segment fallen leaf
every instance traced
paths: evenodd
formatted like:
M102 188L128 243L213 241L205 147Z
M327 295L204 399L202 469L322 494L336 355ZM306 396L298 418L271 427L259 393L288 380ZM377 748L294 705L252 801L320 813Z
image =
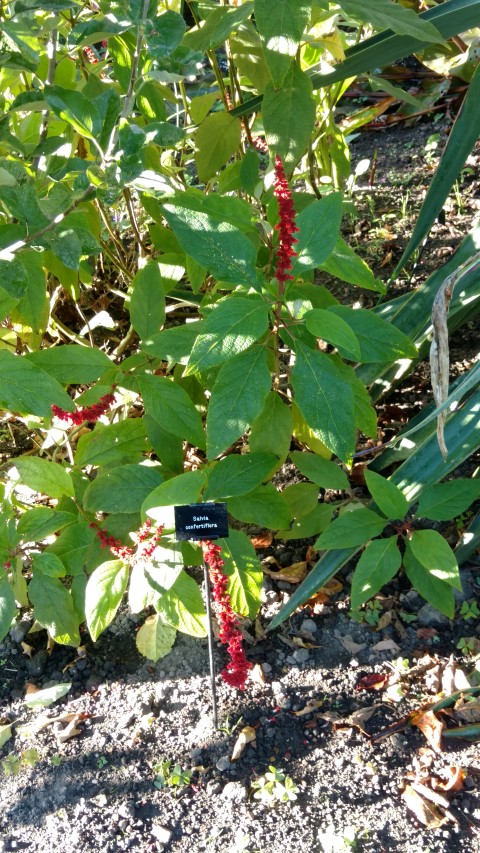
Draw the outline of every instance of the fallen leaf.
M441 778L433 777L431 781L433 787L445 791L458 791L463 790L466 773L461 766L453 765L443 769L443 774L446 778L445 779Z
M273 571L268 568L264 565L263 568L264 572L276 580L294 584L300 583L305 577L307 573L307 563L304 561L295 563L288 567Z
M255 631L255 639L261 639L265 634L265 630L263 627L259 616L258 615L255 619L254 627Z
M389 638L381 641L376 644L372 648L372 650L377 652L384 651L390 651L396 654L400 652L400 648L393 639Z
M375 712L379 710L379 705L375 705L359 709L351 714L345 721L346 724L357 728L364 734L368 735L364 728L364 723L370 719Z
M444 727L444 723L430 710L420 710L412 714L410 720L411 724L419 728L432 748L437 752L442 752L441 738Z
M48 717L46 714L40 717L28 724L20 726L16 729L16 733L22 738L27 738L35 735L51 725L61 723L68 723L74 720L78 721L82 721L91 717L91 714L84 712L71 712L52 717Z
M36 686L32 685L27 685L27 691L26 689L27 698L24 699L24 704L31 708L34 707L47 707L68 693L72 685L71 683L60 683L42 690L35 689L35 690L28 689Z
M309 714L319 709L324 704L322 700L314 700L306 704L304 708L298 711L291 712L296 716L304 716Z
M431 789L428 786L418 781L413 782L411 787L429 801L434 803L448 810L450 804L448 799L438 792Z
M371 690L376 691L383 690L388 685L390 678L390 674L371 674L362 677L356 685L356 690Z
M250 726L245 726L240 732L233 749L231 759L232 762L238 761L242 755L248 743L250 743L256 740L256 731L254 727Z
M416 634L419 639L426 639L424 640L431 639L439 634L435 628L429 628L425 627L426 628L421 628L417 629Z
M437 806L425 800L411 785L407 785L401 795L406 803L407 807L423 825L432 828L438 828L447 820Z
M344 637L339 637L341 643L347 651L354 655L367 647L367 643L361 643L359 644L353 641L352 635L347 635Z
M22 641L20 645L24 654L29 658L31 658L34 650L34 648L26 642Z
M266 548L270 546L273 540L273 536L272 532L266 532L263 534L256 535L250 537L251 541L253 545L256 550Z
M300 636L292 636L292 641L297 647L309 649L314 648L320 648L321 646L312 642L306 641Z
M76 726L80 719L80 715L76 715L67 726L59 730L55 731L55 736L58 744L62 744L74 737L78 736L82 734L82 730Z
M376 627L377 631L383 630L391 624L393 616L393 612L390 610L384 612L380 617Z
M55 641L52 637L48 636L47 640L46 649L48 655L52 655L51 654L56 645Z
M454 705L455 714L462 722L473 723L480 722L480 700L474 700L466 702L462 699Z
M335 578L331 578L324 586L319 589L317 593L305 602L304 607L309 607L315 612L317 608L321 608L321 606L328 602L332 596L343 590L343 584Z
M257 663L252 668L250 671L249 677L252 682L258 684L262 686L265 684L265 675L263 669L261 665Z

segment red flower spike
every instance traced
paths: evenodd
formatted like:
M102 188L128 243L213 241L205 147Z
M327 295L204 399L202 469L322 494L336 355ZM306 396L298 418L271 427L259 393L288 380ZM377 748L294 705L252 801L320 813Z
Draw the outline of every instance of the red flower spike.
M292 269L292 258L297 256L292 244L299 242L293 235L299 230L295 224L295 210L289 185L285 173L283 163L280 157L276 154L275 161L275 171L274 194L278 201L280 222L275 226L280 235L279 244L277 250L275 276L280 285L295 278L287 272Z
M251 665L246 659L243 644L243 640L239 625L238 619L231 606L230 596L227 590L228 579L223 570L224 562L221 557L221 548L210 541L201 542L205 562L209 568L209 573L212 586L212 594L217 606L217 615L220 629L219 636L220 641L226 645L230 660L221 673L223 680L233 688L244 689L246 681Z
M124 545L119 540L114 537L109 535L95 522L90 523L90 527L94 530L96 535L100 542L102 548L109 548L113 555L129 564L131 569L137 565L144 565L148 563L156 548L163 532L163 526L159 526L150 537L152 522L148 519L142 527L132 536L137 544L137 550Z
M73 412L67 412L54 404L51 405L51 409L54 416L72 425L78 426L87 421L96 421L109 410L115 401L115 396L112 389L112 392L101 397L99 402L89 407L80 408Z

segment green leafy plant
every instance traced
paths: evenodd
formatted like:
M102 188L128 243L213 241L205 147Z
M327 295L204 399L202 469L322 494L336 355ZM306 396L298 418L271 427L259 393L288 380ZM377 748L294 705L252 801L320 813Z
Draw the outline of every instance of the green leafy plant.
M153 784L156 788L161 789L168 787L184 787L190 784L193 770L189 769L184 769L178 764L174 764L170 759L165 759L154 765L153 770L155 775Z
M296 800L299 789L292 779L281 771L273 766L269 766L269 770L252 783L253 797L266 805L273 807L281 803L291 802Z
M477 603L476 599L469 599L469 600L462 602L459 613L460 617L464 619L464 620L477 619L480 617L480 610Z

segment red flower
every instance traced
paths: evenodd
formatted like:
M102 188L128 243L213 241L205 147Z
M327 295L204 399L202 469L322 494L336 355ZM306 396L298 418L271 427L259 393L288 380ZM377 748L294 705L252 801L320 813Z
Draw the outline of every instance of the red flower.
M137 545L137 550L124 545L117 539L106 532L95 522L90 523L90 527L94 530L96 535L100 542L102 548L109 548L113 555L129 564L132 569L134 565L147 564L157 546L163 532L163 526L159 526L151 535L152 522L148 518L143 526L134 535Z
M217 605L217 614L220 630L219 637L222 643L226 644L230 660L220 674L226 683L235 688L244 689L246 681L251 665L246 659L243 644L243 640L239 625L238 619L231 606L230 596L227 590L228 579L223 570L224 562L221 558L221 548L210 541L201 542L205 563L208 564L213 597Z
M115 401L114 392L101 396L99 402L89 407L80 408L73 412L67 412L54 404L51 405L52 413L61 420L65 421L70 424L79 426L86 421L96 421L104 414L105 414Z
M295 211L290 188L285 173L281 158L276 154L275 161L275 171L274 194L278 201L280 222L275 226L280 235L279 244L277 250L275 277L281 286L286 281L295 278L287 272L292 268L291 258L297 255L292 245L299 241L293 236L299 230L295 224Z

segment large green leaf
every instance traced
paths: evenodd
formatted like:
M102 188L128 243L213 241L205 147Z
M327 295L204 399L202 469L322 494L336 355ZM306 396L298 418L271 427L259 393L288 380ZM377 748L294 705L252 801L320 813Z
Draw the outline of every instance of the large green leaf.
M142 506L142 512L151 516L150 509L157 507L180 505L184 505L198 502L200 498L201 492L207 481L207 476L204 470L198 470L194 471L188 471L170 479L158 486L148 494Z
M253 10L253 3L247 2L237 8L233 7L222 7L213 9L207 16L203 27L199 27L188 31L184 39L184 44L191 49L203 51L218 48L243 21L250 15Z
M45 89L44 94L45 99L54 113L74 127L77 132L88 138L93 139L99 136L102 128L102 120L95 104L78 89L67 89L57 85L51 85Z
M42 458L25 456L15 459L15 465L20 475L22 483L32 489L53 498L60 498L65 495L74 496L74 489L71 477L62 465Z
M301 276L304 272L318 267L324 263L334 248L338 238L342 214L342 194L334 192L310 204L296 216L296 224L299 230L297 235L298 243L294 246L296 254L292 261L292 275Z
M96 382L105 371L112 366L112 362L101 349L86 347L76 344L70 344L40 350L27 354L26 358L30 362L43 370L63 385L76 384L88 384Z
M358 608L382 589L396 574L401 565L402 559L397 543L397 537L393 536L385 539L378 539L369 543L363 552L357 565L352 579L351 598L351 605L352 609Z
M392 482L373 471L367 469L365 472L365 478L367 486L373 499L381 512L390 519L403 519L408 511L409 505L402 491Z
M456 557L447 542L439 532L434 530L415 530L409 540L409 544L414 557L435 577L461 591L462 589Z
M127 585L129 576L129 567L121 560L113 560L102 563L91 575L86 586L85 601L85 609L87 625L94 643L98 637L113 620L121 601Z
M265 346L250 349L230 359L221 367L211 393L207 417L207 458L213 459L225 450L245 432L262 410L267 395L271 388L271 375L267 365Z
M246 495L259 485L267 476L276 462L276 457L268 453L251 453L244 455L232 454L214 464L210 474L207 487L204 496L204 501Z
M455 599L452 587L447 583L437 577L416 558L410 546L408 540L405 544L405 552L403 560L404 569L406 574L416 591L427 601L434 607L446 615L450 618L454 618L455 606Z
M328 257L321 265L322 270L326 271L331 275L359 287L376 291L382 293L386 293L386 285L380 280L375 278L374 274L364 260L357 255L356 253L341 236L339 236L331 253Z
M229 499L228 506L229 512L237 519L244 522L275 530L287 528L292 520L292 514L284 497L271 482L258 487L247 494L239 497L233 497Z
M257 613L260 605L260 597L263 578L263 574L260 563L253 546L248 537L240 531L230 529L228 539L220 539L217 543L221 546L224 563L224 571L229 580L228 587L232 607L235 612L253 619Z
M147 265L138 271L132 282L132 292L129 306L131 322L139 337L144 340L159 331L165 320L165 298L159 266L156 261L151 260Z
M72 597L70 593L57 578L42 574L36 571L28 587L29 597L33 605L35 618L42 626L46 628L49 634L57 643L77 647L80 643L80 639L78 618L74 608Z
M54 404L68 411L72 411L74 407L71 399L56 379L26 359L4 350L0 350L0 405L11 411L26 414L32 414L47 418L52 416L51 405Z
M322 549L336 550L364 545L369 540L379 535L387 525L387 520L368 508L360 508L350 511L346 511L330 524L326 530L320 535L315 544L315 548Z
M350 486L348 478L346 474L339 465L318 455L301 451L291 451L290 457L301 473L314 483L325 489L345 490L349 490Z
M170 652L174 644L176 636L176 630L169 625L165 623L159 613L148 617L140 628L136 636L136 645L140 653L146 658L155 662L164 657Z
M304 315L307 329L312 334L336 347L341 355L345 358L354 361L359 361L361 357L360 348L357 338L349 325L341 318L324 309L313 309Z
M74 459L79 468L87 465L104 466L111 464L118 464L139 461L147 448L144 425L141 419L130 419L106 426L98 423L93 431L80 437Z
M35 333L39 333L46 328L48 320L49 303L45 272L42 253L34 251L25 251L18 254L18 260L25 270L27 281L27 286L25 291L20 297L13 313L24 324L29 325ZM6 286L2 280L2 287Z
M186 375L193 373L200 373L221 363L247 349L261 337L268 329L268 304L259 296L253 295L249 298L243 297L222 299L207 316L201 333L195 341L187 366Z
M249 285L258 290L258 279L255 267L256 252L253 243L234 225L227 221L218 219L206 212L191 209L182 205L182 196L175 198L175 203L169 202L164 205L164 214L183 250L218 279L229 283Z
M307 423L314 431L316 436L334 453L343 461L347 461L353 452L355 441L354 402L352 386L345 380L328 355L308 348L297 342L295 364L292 373L292 384L295 395L295 401Z
M410 338L393 325L386 322L371 311L364 309L353 309L346 306L333 306L327 310L344 320L351 328L360 344L361 362L383 362L389 359L395 359L407 357L415 357L417 353L415 347Z
M165 429L172 434L184 439L201 448L205 448L205 436L201 418L194 404L184 388L168 378L159 376L143 376L137 381L144 401L145 411Z
M68 574L75 576L83 575L85 571L100 563L102 559L102 552L100 544L93 531L85 521L70 525L64 529L52 545L49 545L47 551L60 557L66 568Z
M195 136L196 149L195 161L200 181L205 183L215 176L239 148L241 137L241 125L240 120L223 111L209 115L202 123Z
M17 532L24 542L37 542L77 521L77 517L73 513L55 510L45 507L39 506L30 509L23 513L19 520L17 528Z
M423 19L413 10L391 0L341 0L341 8L351 17L362 24L366 22L370 23L377 29L383 30L391 28L397 34L411 37L436 44L442 41L441 35L435 26L430 22Z
M293 424L292 412L289 406L284 402L279 394L272 391L267 396L262 410L251 426L249 438L249 445L251 452L269 452L275 454L279 460L284 461L290 448Z
M480 480L476 479L470 480L461 478L442 483L436 484L425 490L421 496L416 513L417 516L439 521L447 521L459 515L469 508L472 503L480 497Z
M130 464L116 467L109 471L100 473L90 484L84 493L83 502L84 509L88 512L125 513L138 512L146 496L164 481L158 467Z
M256 26L260 35L264 55L274 87L280 90L292 61L295 56L310 18L311 4L308 0L276 0L272 4L271 0L255 0L254 9Z
M287 172L291 172L296 164L305 152L309 143L314 126L315 118L315 106L310 78L293 62L286 76L281 89L277 90L272 83L268 83L265 89L262 112L265 132L269 147L284 160Z
M155 607L165 621L172 627L191 636L198 637L205 637L207 633L207 621L200 588L194 579L182 571L171 587L160 596L155 603Z

